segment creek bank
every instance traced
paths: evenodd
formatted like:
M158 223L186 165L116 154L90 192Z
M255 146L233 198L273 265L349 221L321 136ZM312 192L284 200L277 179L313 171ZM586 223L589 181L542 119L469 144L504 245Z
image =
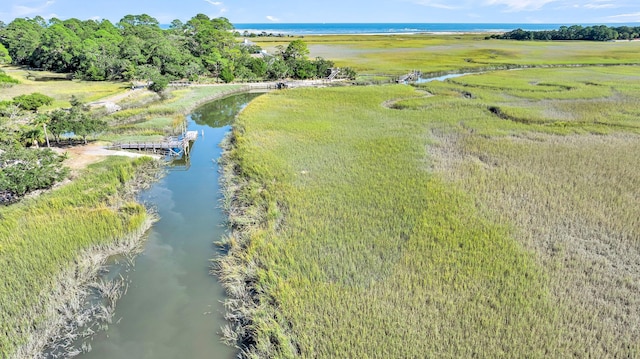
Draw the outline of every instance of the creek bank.
M68 350L70 340L78 336L77 329L85 323L90 315L99 315L108 320L110 307L97 302L87 306L83 304L90 292L95 290L102 291L107 289L108 283L97 283L95 280L107 258L114 255L130 256L138 250L145 232L156 219L154 213L146 213L141 225L124 236L119 237L106 244L93 246L81 251L74 261L69 267L62 270L52 281L52 286L47 293L40 293L43 303L38 314L42 319L31 328L31 332L24 334L24 343L9 357L18 359L27 358L69 357L78 354L73 350ZM148 187L161 176L162 168L160 161L151 160L138 165L133 178L122 184L115 195L120 198L119 203L111 209L116 212L134 210L128 206L134 200L137 193Z
M62 357L74 356L91 348L79 348L73 344L84 337L91 336L97 330L95 326L85 326L93 320L98 320L98 326L108 325L114 310L116 301L122 292L126 290L127 283L118 277L106 282L101 277L105 270L104 266L109 258L117 257L126 262L132 262L134 257L142 250L146 233L158 219L153 208L146 207L147 220L125 237L116 239L108 245L93 247L82 252L75 260L71 267L65 270L54 280L55 284L49 295L50 302L45 305L44 322L27 335L28 339L9 357L18 359L27 358ZM140 168L135 177L122 188L122 194L134 201L140 191L148 188L160 178L159 174L165 167L154 161L158 165L151 169ZM189 104L190 111L205 102L209 102L243 91L234 89L210 96L205 99ZM87 304L87 298L97 296L106 300L97 302L92 298Z
M221 343L217 334L225 323L223 301L226 297L224 290L210 274L211 257L218 252L213 244L226 233L225 217L217 204L220 200L217 165L212 159L218 158L220 150L218 146L234 117L256 94L232 95L204 105L192 111L188 118L188 130L197 131L201 137L195 143L188 161L174 161L168 167L167 175L138 197L144 202L153 204L159 219L145 235L144 248L135 259L135 269L128 271L117 265L110 266L110 275L121 273L127 285L126 293L118 301L112 322L104 330L96 331L92 338L74 343L74 347L82 352L81 358L94 359L128 357L157 359L182 357L195 358L203 357L228 359L237 356L237 351Z
M265 285L263 275L269 270L264 265L248 259L246 253L250 248L252 234L273 226L281 228L286 209L268 198L270 190L268 184L263 184L244 171L241 161L241 156L237 152L237 142L242 141L243 129L235 125L221 144L223 150L219 162L221 174L220 183L223 194L223 209L228 216L227 223L230 232L217 244L223 248L223 255L215 259L213 273L217 275L228 297L225 303L227 324L222 329L222 342L238 349L240 358L268 357L276 356L283 357L293 357L301 355L301 349L291 333L290 324L285 322L272 305L264 305L273 302L273 298L267 296L261 286ZM258 332L255 327L271 326L273 335L268 348L256 346Z

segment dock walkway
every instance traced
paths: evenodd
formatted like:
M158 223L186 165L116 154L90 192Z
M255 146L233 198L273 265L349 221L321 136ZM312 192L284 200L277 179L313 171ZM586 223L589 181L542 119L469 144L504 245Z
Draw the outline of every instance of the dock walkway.
M169 137L160 141L135 141L116 143L111 146L112 149L133 150L138 150L153 151L153 153L162 152L171 156L179 157L183 155L189 155L191 144L193 142L198 138L198 131L187 131L180 137Z
M406 83L412 81L416 81L421 77L422 73L419 71L411 71L411 72L405 75L399 77L396 82L399 83Z

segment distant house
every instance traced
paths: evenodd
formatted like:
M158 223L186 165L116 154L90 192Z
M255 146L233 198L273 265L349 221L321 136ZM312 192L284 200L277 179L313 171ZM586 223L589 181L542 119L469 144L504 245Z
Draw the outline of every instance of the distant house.
M243 41L242 45L244 46L251 47L249 46L253 46L257 45L255 43L251 41L246 38L244 38Z

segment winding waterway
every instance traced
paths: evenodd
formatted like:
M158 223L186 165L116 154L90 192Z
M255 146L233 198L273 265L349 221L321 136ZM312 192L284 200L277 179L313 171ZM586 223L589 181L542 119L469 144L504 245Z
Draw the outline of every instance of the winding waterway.
M427 78L422 78L418 79L415 83L426 83L434 81L444 81L450 78L454 78L469 75L474 73L460 73L458 74L448 74L440 76Z
M188 118L188 129L198 131L199 137L192 149L189 164L172 167L165 177L141 195L141 199L156 208L161 219L149 231L144 250L135 260L135 265L130 271L116 265L111 271L120 271L129 284L128 290L118 302L112 324L105 330L95 334L89 344L92 350L79 357L89 359L138 358L233 358L236 354L235 350L221 343L219 333L224 322L223 309L224 291L214 276L209 275L210 259L217 254L214 244L224 233L224 215L219 207L218 167L216 161L220 154L219 144L237 113L259 94L247 93L213 101L195 110Z

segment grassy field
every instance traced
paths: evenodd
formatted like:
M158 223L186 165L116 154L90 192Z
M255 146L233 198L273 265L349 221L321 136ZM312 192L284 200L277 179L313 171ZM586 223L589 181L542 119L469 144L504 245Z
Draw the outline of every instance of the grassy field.
M225 330L228 342L239 342L245 353L271 357L633 357L640 354L640 314L636 294L640 277L638 238L640 234L639 161L638 79L633 67L592 67L572 69L540 69L499 72L462 77L443 83L430 83L417 88L398 86L285 91L258 98L240 115L226 157L226 204L234 233L224 242L229 251L218 270L232 299L227 302L233 326ZM523 46L552 46L547 43Z
M70 107L69 101L72 95L76 96L83 102L90 102L121 92L129 88L130 84L123 82L94 82L74 80L67 80L67 74L62 74L43 71L31 71L21 68L15 67L3 66L2 69L10 76L20 81L20 84L4 88L0 92L0 101L5 100L10 100L16 96L38 92L54 98L54 102L49 106L41 108L43 111L62 107L66 108Z
M144 207L134 201L132 188L153 179L153 171L148 170L156 165L148 158L133 161L127 158L112 157L88 168L84 174L71 183L53 191L8 207L0 207L0 267L3 271L0 280L0 357L9 357L20 346L47 339L42 333L50 331L65 308L65 297L78 294L70 287L60 288L61 283L69 284L75 280L82 280L79 273L66 273L76 267L84 252L116 246L132 237L139 237L146 228L143 224L150 219Z
M435 73L453 71L486 69L509 65L532 65L537 66L583 64L612 64L629 63L640 64L637 54L640 50L640 42L615 43L603 42L538 42L495 40L484 40L485 35L361 35L305 36L303 40L307 43L310 51L310 57L321 56L335 61L337 66L351 66L367 79L371 74L400 75L412 70L419 70L425 73ZM277 45L286 45L292 39L274 38L252 38L258 45L272 52Z

